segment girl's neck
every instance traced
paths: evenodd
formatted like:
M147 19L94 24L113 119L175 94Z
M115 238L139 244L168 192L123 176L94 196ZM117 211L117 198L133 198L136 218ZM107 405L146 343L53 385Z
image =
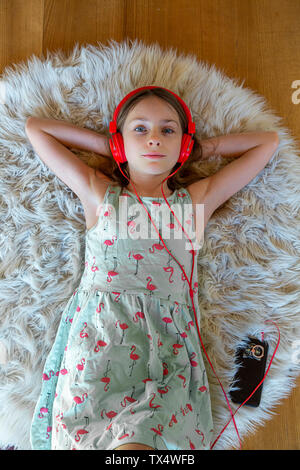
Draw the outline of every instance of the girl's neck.
M126 189L134 194L136 189L137 194L141 197L154 197L152 198L159 197L163 197L163 195L161 189L161 184L158 188L150 190L144 189L146 188L140 189L135 185L135 191L131 184L132 183L129 183L126 188ZM165 182L163 186L163 190L166 198L172 195L172 191L170 190Z

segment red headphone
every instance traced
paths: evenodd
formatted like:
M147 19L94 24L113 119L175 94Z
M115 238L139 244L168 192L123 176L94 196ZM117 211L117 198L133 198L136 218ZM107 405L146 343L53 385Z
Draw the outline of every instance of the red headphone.
M120 167L120 163L125 163L127 159L125 154L123 138L121 134L117 130L117 119L120 111L125 102L132 96L141 91L148 89L161 88L174 95L183 108L188 119L188 133L185 133L182 138L180 153L177 163L182 163L179 167L162 182L162 187L165 180L175 174L188 158L194 145L193 134L195 134L195 127L190 110L181 98L173 92L165 88L156 86L146 86L134 90L125 96L119 104L114 112L113 119L110 123L109 130L112 136L109 142L113 156L122 174L129 180ZM147 213L164 246L170 255L174 258L181 268L190 287L189 291L192 302L194 312L194 316L200 342L214 374L220 385L226 400L231 416L229 421L219 434L209 449L212 449L221 435L224 431L232 418L235 429L237 433L241 449L241 441L235 421L234 416L240 407L249 399L265 378L271 365L272 361L277 349L279 342L278 343L266 373L263 379L243 404L238 407L234 414L233 413L230 404L223 386L216 373L204 347L200 333L193 298L194 292L191 285L191 280L193 276L195 252L192 242L177 218L166 199L162 188L161 187L163 196L170 210L186 235L193 247L191 251L193 258L192 270L190 279L189 281L183 267L167 248L150 215L137 193L136 194ZM274 323L278 331L278 326Z

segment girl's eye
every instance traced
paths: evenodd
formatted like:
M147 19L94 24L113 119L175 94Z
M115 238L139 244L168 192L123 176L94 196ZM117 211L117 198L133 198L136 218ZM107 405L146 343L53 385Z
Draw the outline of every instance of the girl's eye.
M169 128L165 128L164 130L168 129L169 131L170 129L171 133L174 133L173 129ZM139 126L134 129L134 130L142 128L144 128L144 126Z

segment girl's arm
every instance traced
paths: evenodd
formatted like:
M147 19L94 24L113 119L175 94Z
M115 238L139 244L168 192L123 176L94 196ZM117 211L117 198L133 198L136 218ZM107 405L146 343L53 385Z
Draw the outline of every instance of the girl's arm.
M221 205L245 186L260 173L270 160L279 145L279 138L277 132L261 132L259 133L252 133L233 135L229 135L218 137L216 139L217 144L215 153L227 157L239 157L234 160L219 170L214 174L206 178L206 192L205 199L206 209L210 215Z
M29 117L26 122L26 126L29 123L34 125L34 127L53 137L66 146L70 148L76 148L93 152L106 156L110 156L108 138L103 134L63 121L52 119L36 117Z
M41 118L33 118L31 117L26 120L25 132L35 152L40 158L58 178L62 180L72 191L76 193L85 208L89 208L96 204L97 200L93 185L95 170L84 162L73 152L66 147L68 145L99 153L105 152L105 147L103 136L93 131L85 129L60 121ZM105 175L98 171L99 184L104 184Z
M271 131L265 131L263 132L252 132L236 134L231 134L205 139L201 141L202 149L202 160L207 159L213 155L220 155L226 158L235 158L240 156L247 151L260 145L270 142L270 140L278 140L278 133Z
M194 198L196 204L204 204L205 225L215 210L232 196L244 187L263 170L272 157L279 145L279 135L275 132L251 132L253 133L233 134L208 139L201 141L204 159L208 158L212 155L219 154L225 157L239 157L232 161L210 176L203 178L189 186L189 190L193 192Z

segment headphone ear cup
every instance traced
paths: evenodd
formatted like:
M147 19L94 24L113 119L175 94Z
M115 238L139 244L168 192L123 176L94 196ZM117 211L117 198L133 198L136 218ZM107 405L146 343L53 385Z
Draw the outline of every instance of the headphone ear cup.
M117 162L122 163L126 162L127 160L125 153L124 147L124 143L122 135L118 132L114 134L113 134L110 140L109 139L109 144L114 158Z
M182 138L182 140L180 154L178 161L178 163L184 163L188 158L191 152L194 145L194 141L190 134L184 134Z

